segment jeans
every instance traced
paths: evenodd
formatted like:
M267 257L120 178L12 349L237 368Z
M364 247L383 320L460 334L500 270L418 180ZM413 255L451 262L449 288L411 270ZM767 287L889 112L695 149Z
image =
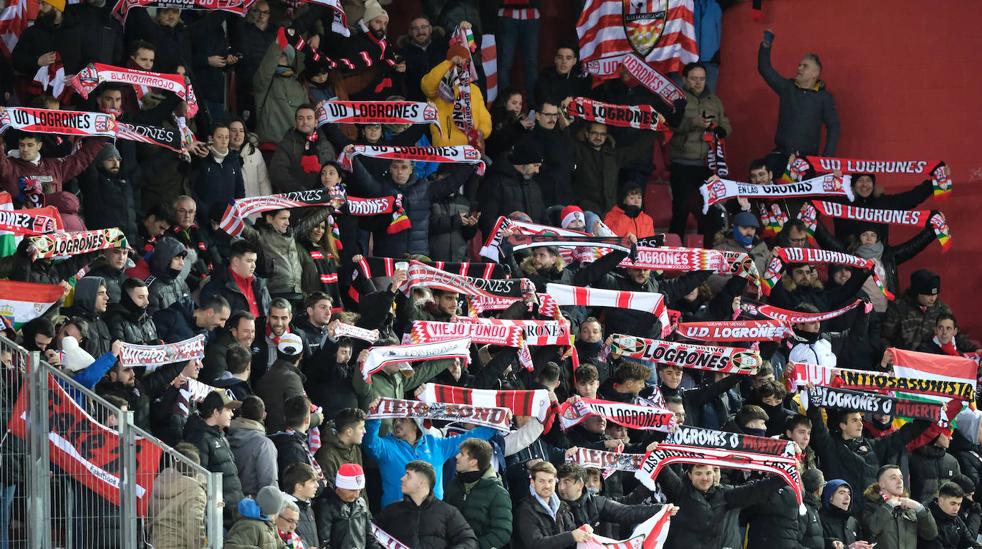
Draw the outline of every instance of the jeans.
M530 104L534 105L534 92L538 69L538 42L540 21L536 19L532 20L518 20L499 16L496 37L498 52L498 90L505 90L509 85L509 79L514 62L517 46L521 46L522 58L525 74L525 86Z
M9 543L9 531L11 523L11 515L16 489L16 485L0 486L0 549L8 549Z

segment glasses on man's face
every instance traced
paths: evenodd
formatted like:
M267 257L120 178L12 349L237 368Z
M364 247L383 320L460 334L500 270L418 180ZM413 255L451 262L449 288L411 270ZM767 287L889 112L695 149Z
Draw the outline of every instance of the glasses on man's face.
M291 526L296 526L298 523L298 519L290 519L280 516L278 518L285 523Z

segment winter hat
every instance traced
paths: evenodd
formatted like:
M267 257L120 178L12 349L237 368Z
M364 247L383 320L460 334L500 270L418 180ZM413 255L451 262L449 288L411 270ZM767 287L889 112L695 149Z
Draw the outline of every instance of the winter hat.
M335 484L336 488L351 490L361 490L365 488L365 477L363 469L361 465L354 463L345 463L340 466L336 475Z
M955 418L956 430L966 439L973 444L979 444L979 439L978 434L980 422L982 422L982 410L974 410L967 408L958 413Z
M756 216L752 213L748 211L741 211L734 216L732 220L733 225L743 227L760 228L760 224Z
M542 164L543 160L543 153L541 148L534 140L525 140L515 145L509 156L509 161L514 165Z
M375 19L381 17L389 18L387 11L383 8L381 6L377 0L369 0L365 2L365 11L362 19L366 24Z
M801 477L802 479L803 487L807 493L813 493L821 488L824 481L824 477L821 469L813 468L804 472Z
M111 143L106 143L96 158L95 161L97 165L101 165L101 163L112 158L121 159L121 155L116 147Z
M282 335L277 346L277 350L281 353L288 356L295 356L301 354L303 350L303 342L299 335L291 333L287 333Z
M913 295L936 295L940 293L941 287L941 281L940 276L926 269L919 269L911 274L910 290Z
M844 486L849 489L850 493L852 493L852 488L845 480L839 479L828 480L823 490L821 497L822 503L822 507L827 510L831 510L831 501L832 497L839 487Z
M65 369L71 372L77 372L91 365L96 360L93 356L80 347L78 340L72 336L65 336L62 341L62 347L63 355L62 364Z
M66 8L67 0L44 0L44 2L50 5L59 12L64 13Z
M585 225L585 216L583 211L579 206L573 205L568 205L561 210L561 227L565 229L569 227L569 225L578 220Z
M449 61L458 56L469 62L471 58L470 51L465 47L459 44L454 44L448 48L446 60Z
M282 508L284 501L284 494L274 486L265 486L258 491L255 500L259 506L262 514L268 519L279 513Z

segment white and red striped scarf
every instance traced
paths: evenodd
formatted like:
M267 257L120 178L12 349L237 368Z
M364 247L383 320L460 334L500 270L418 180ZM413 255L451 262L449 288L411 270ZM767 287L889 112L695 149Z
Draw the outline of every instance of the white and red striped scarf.
M571 453L567 453L566 458L566 463L575 463L584 467L590 467L605 470L616 470L630 472L634 472L639 469L644 458L643 454L627 454L619 452L614 452L578 447L573 447Z
M109 114L92 112L43 109L24 107L0 107L0 132L8 128L30 133L39 133L78 136L83 137L116 137L116 124L115 117Z
M333 15L332 20L331 30L345 37L350 37L350 32L348 28L347 20L345 12L340 0L300 0L303 2L319 5L330 9Z
M202 401L210 392L220 390L194 379L188 378L178 389L178 395L175 403L174 412L186 417L189 415L190 403L197 403ZM228 391L221 390L224 393Z
M769 455L750 452L704 448L700 447L668 444L659 444L656 448L647 454L641 467L635 474L636 478L652 491L657 490L656 478L664 467L676 463L684 463L717 466L721 468L744 470L774 474L782 478L795 494L802 515L805 511L803 507L803 490L800 475L797 468L797 461L795 457Z
M537 418L540 422L545 423L550 409L550 398L548 393L545 389L533 390L485 390L426 383L421 394L417 398L423 402L432 404L437 403L462 404L483 407L498 407L510 409L515 416L528 416Z
M585 398L577 398L565 401L560 407L559 412L560 425L563 430L567 430L579 424L591 416L600 416L612 423L636 430L651 430L663 432L671 432L676 426L675 414L670 410L632 404Z
M631 53L622 58L623 66L627 72L650 91L658 96L668 105L673 106L675 101L685 98L685 92L670 79L653 68L635 54ZM588 62L587 67L588 72L596 74Z
M234 237L240 235L244 226L244 219L254 214L281 209L315 206L326 206L331 205L334 198L327 189L315 189L278 194L250 197L238 199L228 206L219 225L222 230Z
M409 295L410 288L416 286L433 288L471 296L492 297L519 297L534 292L534 285L529 279L483 279L457 275L414 260L409 265L407 280L401 288L405 294Z
M833 217L871 223L921 227L925 227L929 224L934 228L935 234L944 251L950 250L951 242L950 231L944 215L939 212L933 215L930 210L892 210L865 208L822 201L812 201L811 204L816 208L818 213Z
M454 322L414 321L409 333L411 344L431 343L469 337L473 343L512 347L517 348L523 342L523 330L517 326L510 326L473 322Z
M708 249L676 247L638 247L636 259L625 258L620 262L619 267L626 268L666 271L687 271L710 270L725 273L729 270L730 265L722 251Z
M407 400L388 398L381 398L375 406L369 410L367 417L371 419L414 418L432 421L443 421L471 423L485 426L506 432L510 430L511 420L511 412L505 407L485 407L466 404L442 403L428 403L416 400Z
M874 268L875 262L871 259L865 259L840 252L811 248L783 248L779 246L775 246L772 251L772 257L764 276L764 294L768 295L770 291L782 276L784 264L804 264L825 263L863 269L872 271L872 277L877 286L888 300L893 300L894 296L886 287Z
M628 538L621 540L615 540L591 533L591 538L586 542L578 542L575 549L662 549L666 541L670 528L671 515L667 506L663 506L660 510L648 519L636 526ZM585 525L580 527L582 530Z
M880 161L827 157L807 156L807 161L812 169L819 173L826 173L838 170L842 172L855 174L860 173L930 175L932 181L935 198L943 198L952 190L952 180L946 172L946 162L937 160Z
M467 296L469 311L473 314L481 314L485 312L503 310L508 308L522 298L495 296ZM548 318L559 319L561 313L558 305L553 297L547 294L535 293L539 304L539 315ZM528 311L532 310L533 305L530 305Z
M341 167L348 171L353 171L352 161L355 156L363 156L380 159L417 161L439 163L463 163L477 165L477 175L484 175L485 165L481 157L480 151L470 145L434 147L400 146L353 145L353 149L349 154L346 150L339 155L338 162Z
M436 107L425 102L401 101L348 101L333 100L321 102L316 111L319 126L330 123L341 124L435 124L439 126L439 120Z
M20 37L29 25L28 4L28 0L12 0L7 3L5 8L0 11L0 53L9 59Z
M188 104L188 117L192 118L196 115L198 108L195 95L192 88L183 75L177 74L166 74L127 68L98 63L93 63L88 65L74 76L68 83L84 98L88 98L89 94L101 84L106 82L128 84L135 87L142 86L155 88L171 92L175 94ZM123 0L121 4L127 1Z
M714 176L710 177L705 184L700 187L700 193L703 199L703 213L707 213L711 205L731 199L740 197L766 199L775 198L794 198L819 196L826 197L847 197L851 202L854 198L851 186L851 178L847 175L840 178L833 175L829 174L798 182L778 185L758 185L724 179Z
M66 76L60 53L56 51L56 57L54 62L48 65L40 67L34 76L33 82L37 89L39 95L41 94L50 93L53 97L61 99L66 87Z
M58 209L52 206L46 207L21 210L6 210L0 209L0 231L10 232L19 236L33 236L53 233L65 229Z
M755 375L762 362L759 354L756 350L730 347L706 346L652 339L613 333L610 345L612 352L623 356L686 368L729 373Z
M442 342L416 345L401 345L374 347L370 348L367 356L360 366L363 378L366 382L370 381L372 375L380 371L389 364L401 362L411 363L425 361L456 358L460 360L465 365L469 362L471 339L457 339Z
M506 327L514 327L519 329L523 332L525 341L530 345L536 346L557 345L572 345L571 334L568 320L517 320L478 318L472 317L456 317L455 322L480 324L484 325Z
M493 102L497 96L497 82L498 78L497 71L497 56L496 39L494 34L487 33L482 36L481 51L482 64L485 76L486 92L486 101L489 103Z
M379 339L379 332L377 329L369 330L351 325L343 322L339 322L336 327L334 333L334 338L347 337L354 338L374 344Z
M675 332L680 336L694 340L710 342L760 342L769 341L776 342L793 335L793 331L788 323L778 320L736 320L734 321L717 321L682 323L675 326Z
M864 304L863 299L856 299L853 303L832 311L815 313L793 311L776 307L768 304L757 304L746 302L741 302L741 310L747 313L785 322L793 323L822 322L839 316L859 306ZM867 314L872 308L871 304L865 303L864 309Z
M635 310L649 313L657 317L661 324L662 337L667 336L671 331L671 325L663 295L659 293L649 292L638 292L579 287L548 283L546 292L554 298L558 306L610 307Z
M380 528L373 522L371 523L371 533L381 545L387 549L412 549L395 538Z
M575 97L568 104L566 109L569 116L609 126L630 128L662 132L669 132L670 130L661 114L650 105L619 105L606 103L582 97Z
M480 251L480 255L496 262L502 262L501 244L504 238L504 230L509 229L520 234L535 235L550 235L575 237L590 236L588 233L544 225L513 220L500 215ZM560 248L560 255L568 262L574 258L574 251L566 248Z

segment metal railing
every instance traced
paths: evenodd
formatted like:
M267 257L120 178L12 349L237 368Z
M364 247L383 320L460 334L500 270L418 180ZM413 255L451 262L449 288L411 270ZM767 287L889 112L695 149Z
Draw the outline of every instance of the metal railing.
M33 354L0 335L0 383L0 418L3 432L0 451L0 548L127 548L154 547L219 548L223 546L221 473L212 473L133 424L133 412L120 409Z

